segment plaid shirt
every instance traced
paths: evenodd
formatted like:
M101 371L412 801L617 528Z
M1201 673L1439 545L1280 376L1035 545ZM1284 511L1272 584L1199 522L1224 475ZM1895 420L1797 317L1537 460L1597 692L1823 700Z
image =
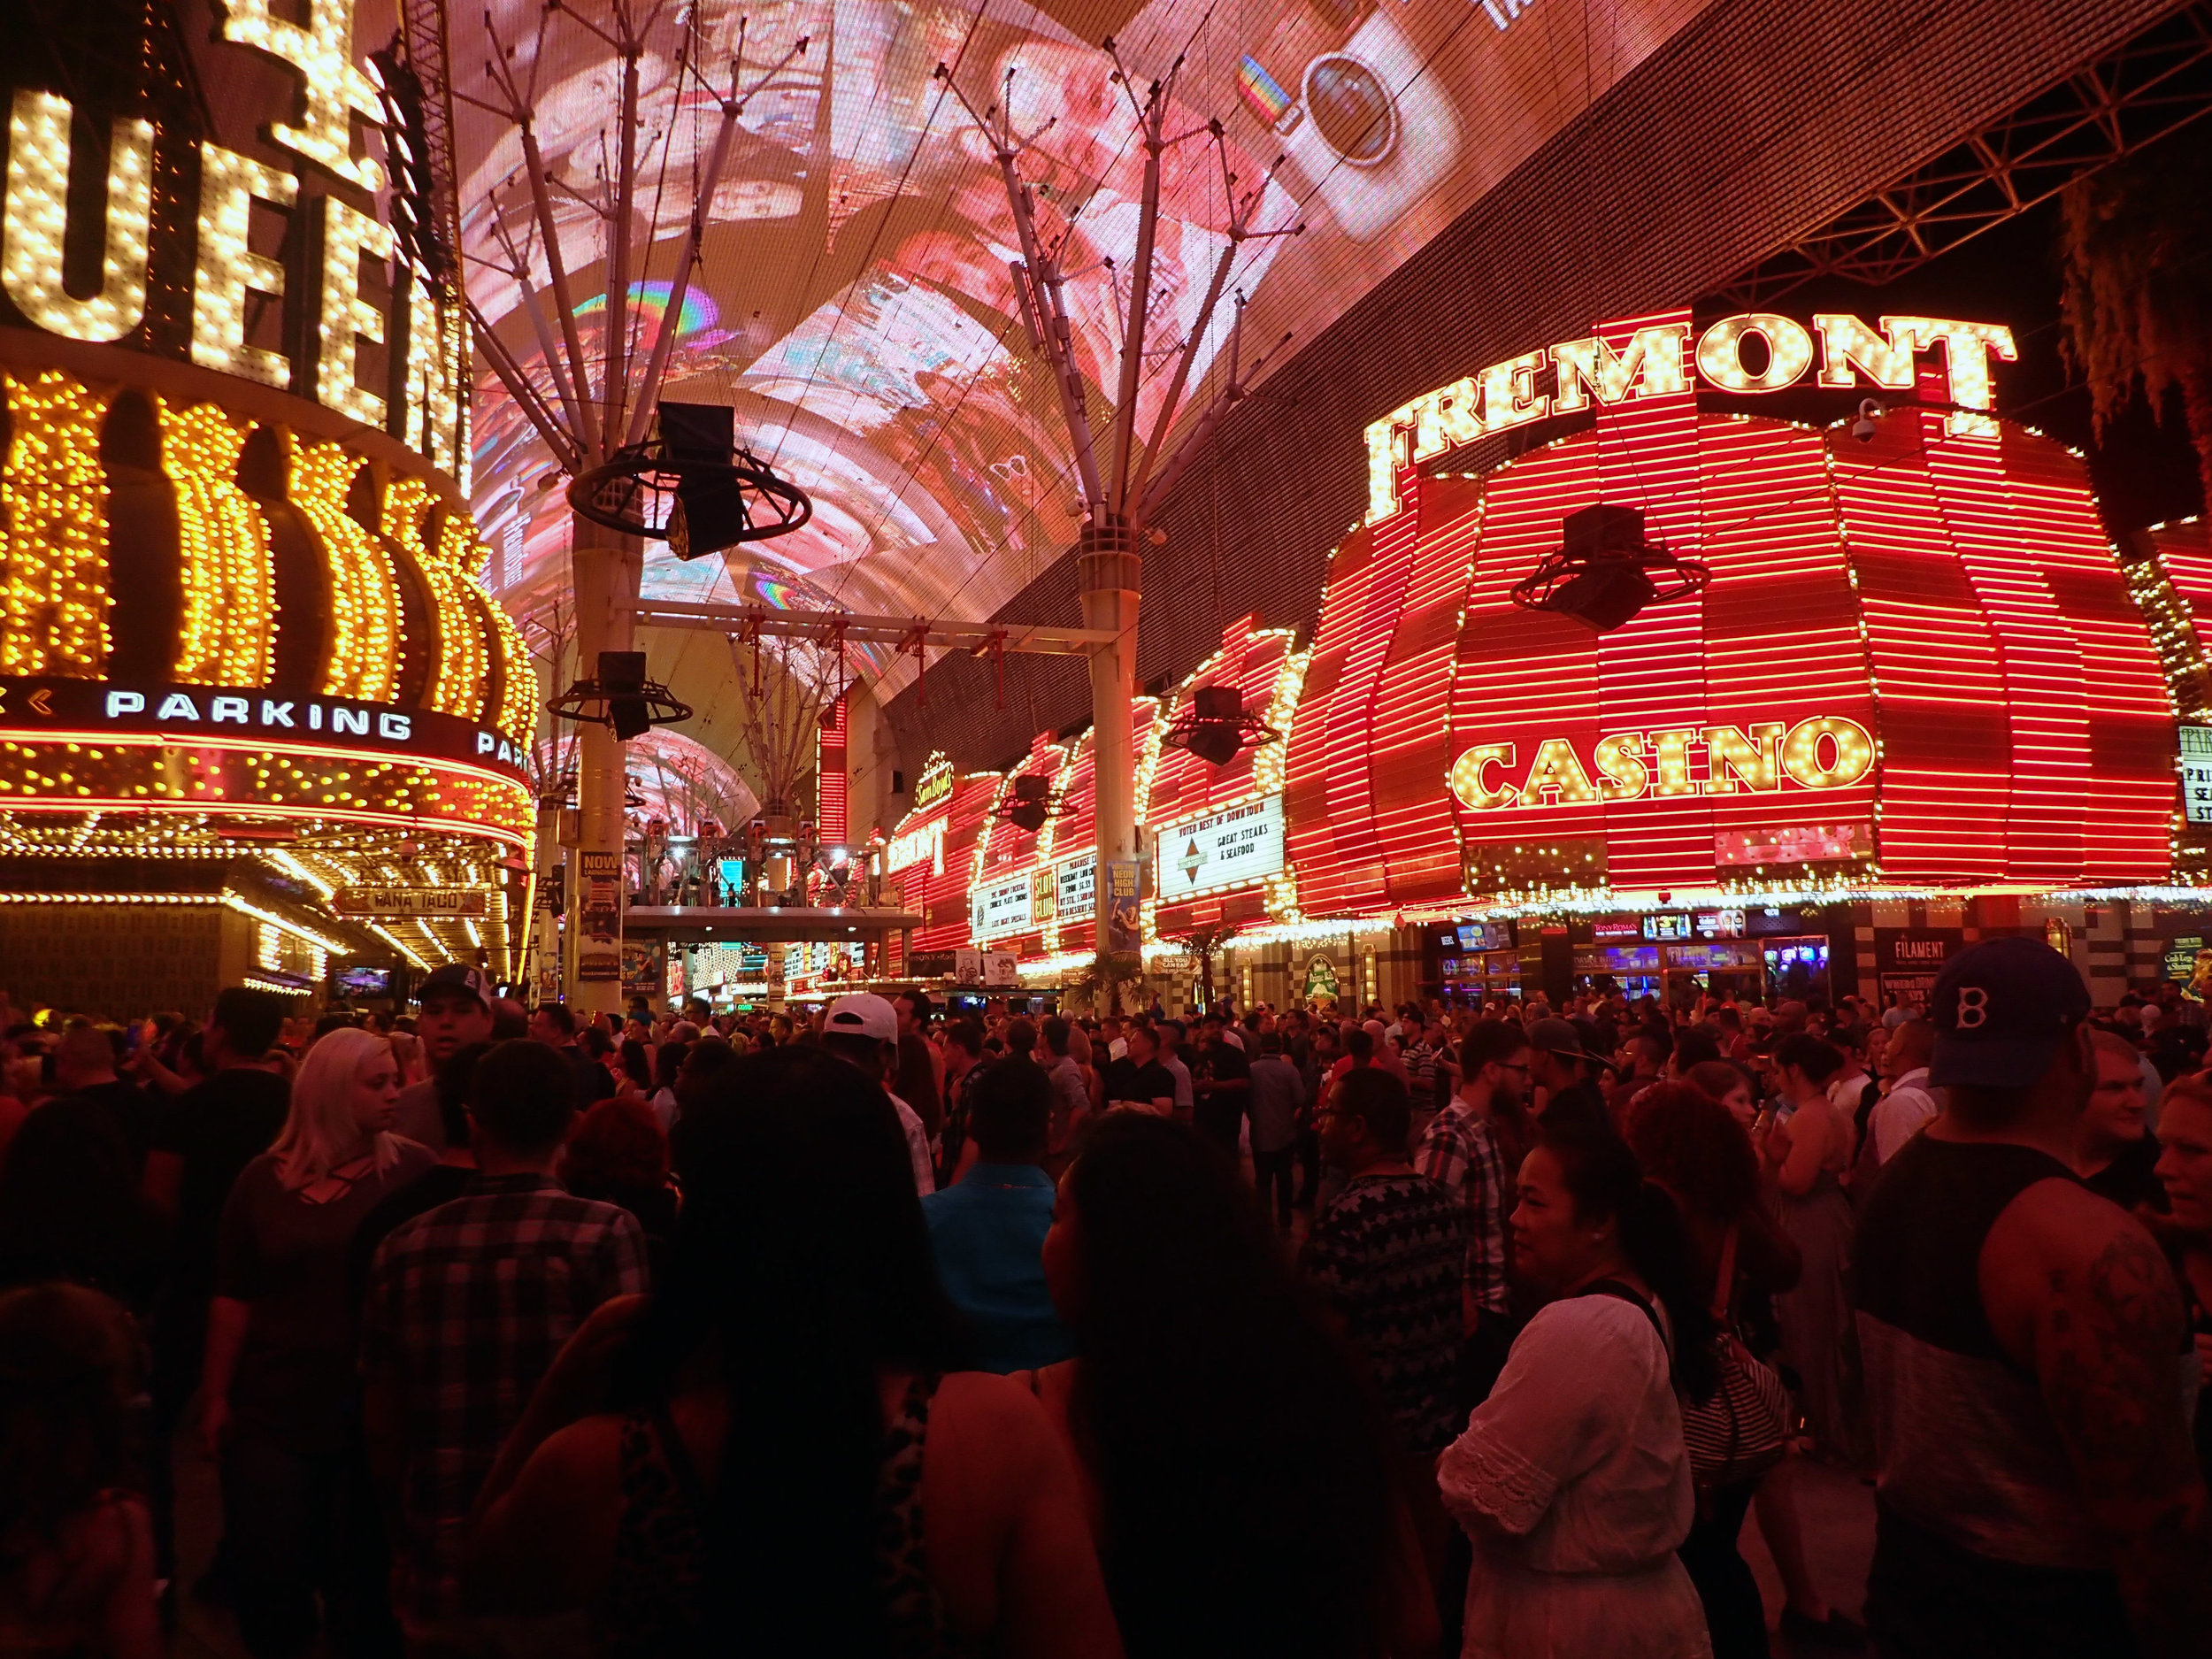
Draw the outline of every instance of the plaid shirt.
M1480 1310L1502 1315L1510 1311L1509 1261L1505 1233L1508 1179L1494 1131L1463 1101L1455 1097L1446 1103L1424 1136L1414 1160L1417 1170L1462 1198L1468 1215L1467 1282L1471 1294Z
M458 1568L469 1509L502 1445L563 1345L601 1302L647 1288L646 1241L636 1218L615 1205L572 1197L549 1176L476 1177L466 1194L399 1227L376 1251L364 1313L364 1349L366 1366L393 1371L400 1389L407 1461L403 1501L407 1532L407 1616L421 1621L460 1614Z

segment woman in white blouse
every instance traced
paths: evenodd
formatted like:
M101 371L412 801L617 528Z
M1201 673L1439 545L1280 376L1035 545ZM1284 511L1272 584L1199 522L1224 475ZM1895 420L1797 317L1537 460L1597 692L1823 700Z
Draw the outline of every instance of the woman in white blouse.
M1711 1321L1692 1288L1686 1238L1671 1197L1644 1179L1632 1153L1616 1137L1581 1127L1546 1133L1521 1165L1512 1225L1516 1268L1552 1298L1517 1338L1495 1388L1438 1464L1442 1502L1475 1545L1464 1622L1463 1659L1701 1659L1711 1652L1699 1597L1674 1553L1688 1533L1695 1506L1676 1390L1705 1398L1714 1386Z

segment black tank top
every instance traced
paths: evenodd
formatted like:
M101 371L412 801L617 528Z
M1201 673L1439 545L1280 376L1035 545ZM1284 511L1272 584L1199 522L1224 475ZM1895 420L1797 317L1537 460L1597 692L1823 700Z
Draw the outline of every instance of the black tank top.
M2108 1545L2091 1525L2069 1460L2034 1377L2006 1354L1989 1323L1979 1293L1979 1261L1990 1228L2019 1194L2043 1179L2077 1179L2058 1160L2028 1147L1946 1141L1921 1134L1884 1165L1859 1224L1854 1252L1858 1325L1877 1456L1878 1536L1867 1599L1867 1625L1887 1651L1901 1656L2124 1655L2133 1651Z

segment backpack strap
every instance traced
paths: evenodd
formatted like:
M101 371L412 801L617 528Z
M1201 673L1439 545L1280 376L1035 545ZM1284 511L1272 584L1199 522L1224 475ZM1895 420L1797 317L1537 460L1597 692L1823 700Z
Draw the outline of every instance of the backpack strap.
M1578 1295L1602 1295L1632 1304L1643 1313L1661 1341L1663 1351L1668 1357L1671 1372L1673 1365L1673 1348L1664 1327L1649 1301L1622 1281L1609 1279L1592 1281Z
M1717 1265L1713 1297L1710 1310L1717 1325L1724 1330L1729 1328L1729 1317L1734 1284L1739 1223L1732 1221L1726 1228Z

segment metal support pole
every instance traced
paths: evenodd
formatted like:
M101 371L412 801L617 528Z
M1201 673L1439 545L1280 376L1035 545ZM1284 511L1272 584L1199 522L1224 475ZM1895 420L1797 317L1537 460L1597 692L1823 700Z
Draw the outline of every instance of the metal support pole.
M579 768L580 845L570 879L569 910L576 951L576 972L568 987L570 1006L580 1016L619 1013L623 1002L621 977L622 911L626 898L623 866L626 839L624 746L607 726L580 723ZM580 678L596 676L600 652L634 649L634 615L641 578L642 546L634 539L617 537L579 518L573 527L572 558ZM602 544L628 540L627 547Z
M1135 690L1141 563L1126 520L1118 518L1084 525L1079 544L1079 571L1084 626L1113 634L1112 643L1093 651L1088 659L1093 700L1096 841L1095 892L1096 950L1101 954L1138 949L1132 927L1125 926L1118 941L1113 923L1117 865L1133 877L1137 859L1131 707ZM1123 895L1124 918L1133 917L1133 895Z
M562 864L563 850L558 839L562 799L557 795L541 798L538 804L535 855L531 876L533 889L527 896L530 919L529 949L524 989L525 1001L534 1002L560 1000L560 941L555 910L547 899L553 873Z

